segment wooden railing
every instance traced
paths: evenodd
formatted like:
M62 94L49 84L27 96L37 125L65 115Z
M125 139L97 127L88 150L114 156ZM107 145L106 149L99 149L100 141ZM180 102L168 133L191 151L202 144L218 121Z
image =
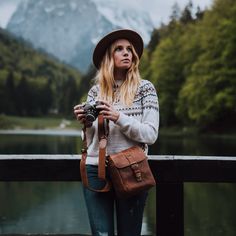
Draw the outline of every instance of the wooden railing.
M216 156L167 156L153 155L149 157L149 162L157 182L156 191L156 236L184 236L184 220L183 205L184 201L183 190L183 182L236 182L236 157ZM0 181L76 181L80 180L79 165L80 159L80 155L0 155Z

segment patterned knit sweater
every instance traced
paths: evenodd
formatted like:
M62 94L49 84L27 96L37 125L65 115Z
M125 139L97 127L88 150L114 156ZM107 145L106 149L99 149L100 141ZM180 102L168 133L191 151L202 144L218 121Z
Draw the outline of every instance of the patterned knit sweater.
M155 142L158 136L159 120L159 109L158 100L155 88L151 82L147 80L142 80L137 90L132 106L128 107L123 105L118 102L112 105L121 113L116 123L109 121L109 133L107 147L107 155L118 152L134 145L140 145L145 144L145 148L147 153L147 145L151 145ZM98 131L98 124L96 119L91 127L86 130L88 150L86 164L98 165L98 154L99 150ZM97 100L99 89L98 85L94 85L90 90L87 98L87 102L93 102Z

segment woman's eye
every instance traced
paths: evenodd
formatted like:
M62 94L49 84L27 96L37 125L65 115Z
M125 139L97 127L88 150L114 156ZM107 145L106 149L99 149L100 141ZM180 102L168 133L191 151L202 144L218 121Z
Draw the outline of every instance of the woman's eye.
M127 51L132 52L132 50L130 46L129 48L128 46Z
M119 46L115 48L115 51L121 51L122 49L123 48Z

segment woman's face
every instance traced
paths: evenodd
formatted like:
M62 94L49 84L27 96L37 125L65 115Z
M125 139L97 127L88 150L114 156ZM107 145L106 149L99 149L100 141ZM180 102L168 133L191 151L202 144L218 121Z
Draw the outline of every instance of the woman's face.
M115 69L128 69L131 67L132 63L133 54L132 53L132 47L129 41L125 39L120 39L116 41L115 42L115 47L113 55Z

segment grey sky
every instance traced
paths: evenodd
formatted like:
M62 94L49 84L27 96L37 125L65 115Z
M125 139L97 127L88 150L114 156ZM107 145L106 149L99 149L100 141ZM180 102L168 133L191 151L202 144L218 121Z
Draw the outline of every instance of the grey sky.
M138 7L139 8L144 9L149 12L154 23L157 27L160 23L160 22L164 22L166 23L168 21L171 14L172 8L175 3L179 4L180 9L182 9L188 4L189 0L109 0L119 2L119 5L125 6L126 4ZM193 5L196 9L198 5L201 9L209 8L213 2L213 0L192 0Z
M154 23L156 27L157 26L162 22L167 22L171 13L172 6L177 2L180 7L180 9L184 9L182 8L190 1L188 0L105 0L108 1L112 1L116 3L118 7L122 7L131 6L135 8L139 8L143 10L145 10L149 12ZM11 16L17 5L21 0L0 0L0 25L1 27L5 27L8 21ZM193 4L195 7L200 6L202 10L203 8L204 10L207 6L209 8L214 0L192 0ZM99 1L105 1L103 0L96 0Z

